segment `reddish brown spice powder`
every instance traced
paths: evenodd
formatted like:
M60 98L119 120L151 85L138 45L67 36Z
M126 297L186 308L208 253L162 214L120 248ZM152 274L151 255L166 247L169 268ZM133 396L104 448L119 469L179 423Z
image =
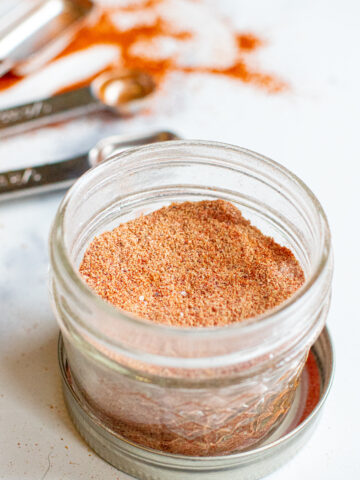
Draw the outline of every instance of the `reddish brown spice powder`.
M320 398L321 388L321 380L319 368L315 354L310 350L307 360L305 370L308 376L308 391L305 405L304 410L300 419L298 425L302 423L312 412L315 408L319 402Z
M251 52L261 46L262 46L263 42L257 37L254 34L250 33L245 33L237 35L237 42L240 49L242 50Z
M189 202L170 205L145 216L141 216L95 238L87 249L80 267L80 273L88 284L103 298L117 307L146 319L163 324L184 327L197 327L226 325L261 314L277 306L291 296L304 283L304 274L298 262L290 250L277 244L273 239L264 235L247 221L233 204L222 200Z
M132 5L124 6L97 7L98 17L95 23L86 22L74 34L70 42L64 49L53 61L63 57L96 45L108 44L120 47L118 61L80 82L66 85L56 93L60 93L89 84L99 74L117 66L133 69L140 69L153 75L156 82L160 84L167 74L176 71L187 73L205 73L226 76L261 88L272 93L282 91L287 88L286 84L275 75L264 73L250 64L249 54L264 44L257 36L250 32L242 33L233 32L234 39L238 49L238 55L236 60L226 68L219 68L208 66L197 66L185 67L178 64L175 55L163 60L147 55L142 55L133 48L138 41L151 41L165 36L176 40L185 42L191 38L195 32L189 31L179 31L178 27L167 22L159 13L150 21L143 25L137 25L125 30L121 30L115 26L111 19L111 14L132 11L136 12L140 15L146 12L154 12L157 5L167 0L144 0L143 2ZM0 90L8 88L23 79L10 73L0 78Z

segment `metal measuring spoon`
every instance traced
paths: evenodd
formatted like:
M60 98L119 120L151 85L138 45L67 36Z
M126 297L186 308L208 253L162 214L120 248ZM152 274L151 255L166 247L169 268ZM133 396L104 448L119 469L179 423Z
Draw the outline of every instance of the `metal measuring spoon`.
M106 160L111 156L124 150L157 142L161 142L180 139L174 132L164 130L143 134L125 134L115 135L105 138L99 142L87 153L68 159L49 164L37 165L16 170L0 172L0 201L4 200L13 199L27 195L57 190L70 187L72 183L86 171L91 168Z
M56 121L60 121L86 113L106 108L113 110L120 114L133 113L143 105L143 99L152 93L155 88L155 84L151 76L144 72L135 70L116 69L102 74L95 79L89 86L77 89L48 98L6 109L0 111L0 137L21 132Z
M0 18L0 77L10 70L21 68L36 58L37 69L45 61L56 55L57 51L57 44L63 36L70 33L92 11L94 4L92 0L33 0L28 2L21 2L11 7L7 13Z

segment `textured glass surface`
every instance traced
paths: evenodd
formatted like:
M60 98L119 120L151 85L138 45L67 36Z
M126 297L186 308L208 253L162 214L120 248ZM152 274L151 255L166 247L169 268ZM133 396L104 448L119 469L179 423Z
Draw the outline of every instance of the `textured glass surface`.
M66 341L66 348L73 386L97 417L113 431L138 444L171 453L197 456L230 454L249 448L265 438L278 425L290 408L293 397L305 359L303 355L281 365L273 365L263 372L248 378L239 379L230 385L221 387L211 386L204 388L186 388L150 383L144 379L131 375L114 375L113 371L100 363L92 360ZM227 372L230 376L234 367ZM226 377L226 370L221 374Z

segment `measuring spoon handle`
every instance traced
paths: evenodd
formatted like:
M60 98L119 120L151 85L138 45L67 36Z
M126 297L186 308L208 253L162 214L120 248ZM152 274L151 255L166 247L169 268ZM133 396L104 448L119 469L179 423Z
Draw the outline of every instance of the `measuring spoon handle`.
M0 111L0 137L22 132L55 121L60 121L87 112L104 108L104 105L94 96L90 87L85 87L56 95L52 97L6 109Z
M34 193L41 193L70 187L74 181L90 168L106 160L111 156L115 154L131 148L154 143L175 140L181 137L170 131L163 130L142 134L120 134L105 138L92 148L90 152L79 156L49 164L33 166L15 170L0 172L0 201L27 195Z
M60 189L68 187L90 167L89 161L87 153L67 160L49 164L42 165L4 172L0 172L0 201L10 198L15 198L33 193L37 193Z

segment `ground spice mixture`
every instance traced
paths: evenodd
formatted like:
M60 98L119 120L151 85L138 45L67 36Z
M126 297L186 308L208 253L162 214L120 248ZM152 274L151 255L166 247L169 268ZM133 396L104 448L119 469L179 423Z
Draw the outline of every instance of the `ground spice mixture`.
M98 0L94 14L75 32L67 45L52 62L64 57L97 45L111 45L119 48L118 58L112 64L77 83L66 84L58 93L89 84L99 73L119 66L132 69L140 69L153 75L156 82L160 85L163 79L170 73L177 71L188 73L205 73L226 76L261 88L272 93L281 91L287 88L285 83L275 75L263 72L256 67L251 60L251 53L263 45L262 41L254 34L250 32L239 33L232 30L229 24L230 35L237 49L237 56L228 66L220 68L216 66L216 51L213 55L214 61L213 65L205 65L193 64L186 66L178 62L178 52L170 53L162 59L157 56L157 48L145 54L137 49L139 43L146 42L151 45L164 38L185 45L199 34L190 21L188 28L182 29L176 24L169 22L160 7L169 4L169 9L178 8L180 12L183 7L181 3L177 4L168 0L147 0L126 4L114 1L109 3ZM113 17L130 13L134 14L138 20L144 18L143 22L139 21L132 25L119 27ZM8 88L21 81L22 77L10 73L0 78L0 90ZM218 13L214 12L214 18L218 17ZM194 1L195 7L200 3Z
M319 368L315 354L311 351L310 351L307 359L305 371L307 375L308 391L305 404L303 413L298 423L298 425L302 423L312 412L318 404L320 399L321 387L321 380Z
M228 325L263 313L275 307L291 296L304 283L304 274L299 264L290 250L277 244L273 239L264 235L247 221L233 204L222 200L189 202L170 205L145 216L141 216L95 238L87 249L80 267L80 273L88 284L103 298L117 307L146 319L163 324L184 327L196 327Z

